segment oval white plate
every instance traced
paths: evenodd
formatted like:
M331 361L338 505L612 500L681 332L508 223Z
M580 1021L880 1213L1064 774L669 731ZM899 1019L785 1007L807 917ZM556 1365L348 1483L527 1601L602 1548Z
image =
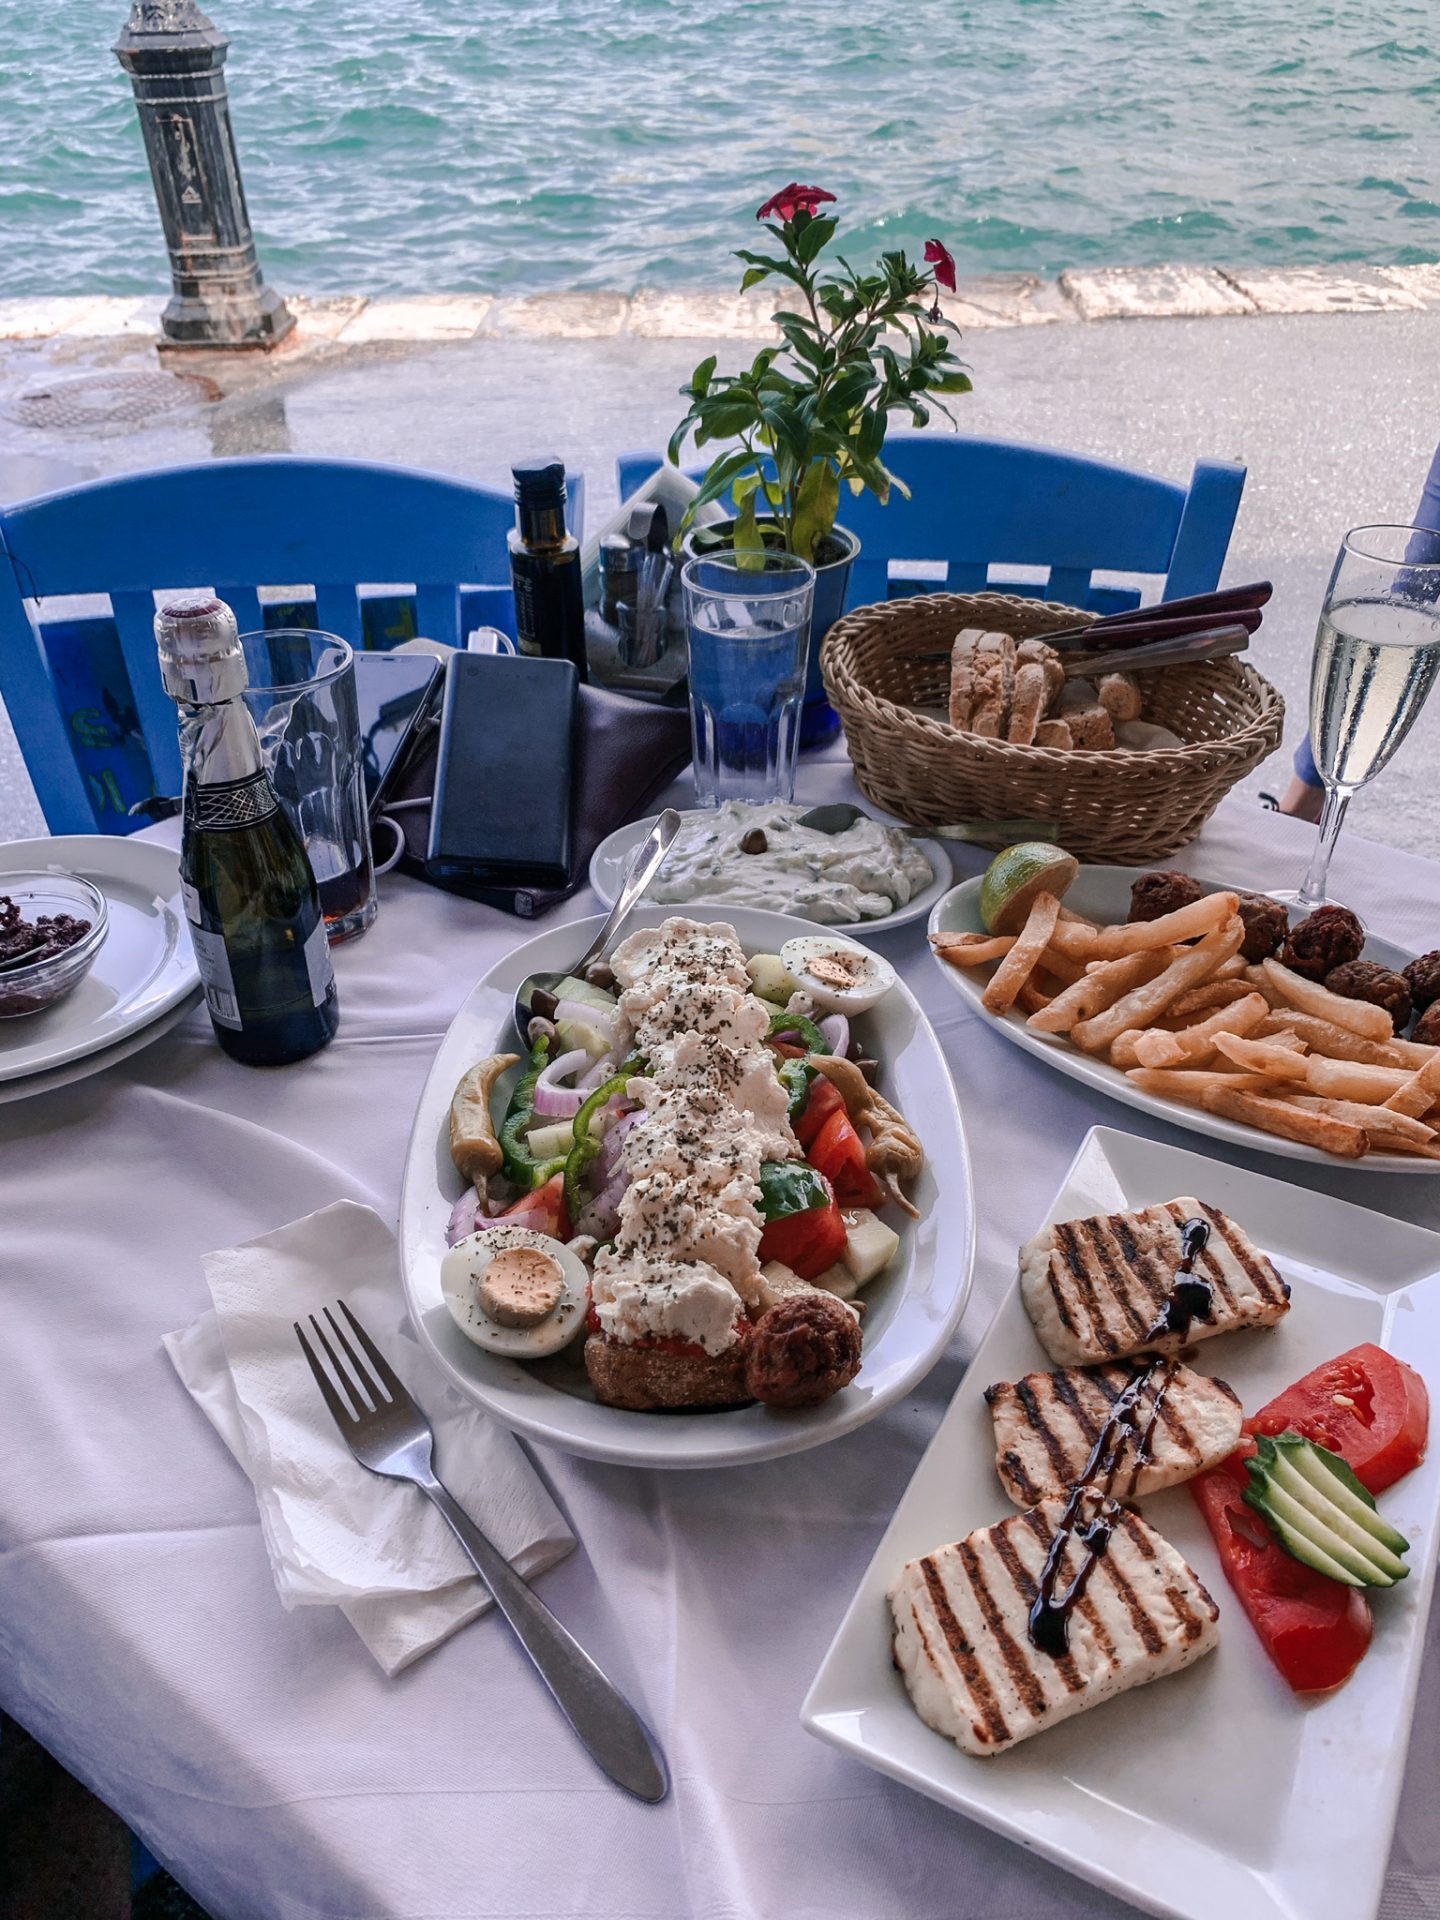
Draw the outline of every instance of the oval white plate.
M0 895L5 892L5 874L52 867L81 874L106 893L110 930L87 977L68 996L40 1014L0 1022L0 1083L47 1071L106 1049L154 1023L190 996L200 984L183 912L176 851L156 842L100 835L72 835L13 842L0 846Z
M1003 1037L1045 1061L1048 1065L1121 1102L1176 1125L1252 1149L1341 1170L1435 1175L1440 1172L1440 1162L1417 1156L1371 1153L1352 1161L1140 1090L1118 1069L1071 1046L1063 1037L1033 1032L1017 1010L998 1017L983 1009L981 999L991 968L960 970L932 955L943 978ZM1140 874L1153 869L1134 867L1083 866L1065 897L1065 904L1104 924L1127 919L1131 887ZM952 888L931 912L929 931L984 931L979 909L980 876ZM1368 936L1364 956L1398 971L1415 956L1379 937ZM1221 891L1220 882L1201 881L1207 891Z
M915 835L915 842L929 859L935 876L931 883L906 904L887 915L865 921L839 923L822 930L858 935L884 932L920 920L936 905L953 878L953 867L943 842ZM601 842L590 859L589 880L606 907L613 905L633 850L648 832L657 816L648 816L618 828ZM703 910L714 915L727 915L736 904L721 899L670 904L665 910L673 914ZM681 816L688 821L690 811Z
M479 1349L457 1329L443 1301L439 1276L449 1214L464 1185L448 1158L448 1112L454 1088L468 1067L492 1052L517 1050L510 1017L514 989L535 970L564 968L580 954L602 924L599 916L562 923L517 947L486 974L458 1012L436 1056L419 1103L404 1170L399 1227L400 1260L407 1301L419 1337L455 1386L508 1426L540 1442L592 1459L620 1464L680 1468L726 1466L799 1452L856 1429L905 1394L939 1359L964 1310L971 1282L973 1200L968 1156L952 1081L939 1044L914 998L901 982L866 1019L865 1030L883 1064L882 1090L918 1124L928 1161L912 1193L921 1219L899 1223L902 1246L889 1271L866 1290L864 1361L856 1381L818 1409L780 1414L759 1406L690 1414L640 1413L604 1407L589 1397L582 1370L565 1375L580 1386L562 1389L538 1371ZM737 908L724 915L748 953L776 950L785 938L822 930L789 916ZM675 910L642 905L632 925L656 926Z

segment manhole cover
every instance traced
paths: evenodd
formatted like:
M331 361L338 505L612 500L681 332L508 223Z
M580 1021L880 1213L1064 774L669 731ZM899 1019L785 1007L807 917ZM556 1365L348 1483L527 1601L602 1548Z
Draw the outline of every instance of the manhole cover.
M173 412L220 400L222 393L217 383L204 375L154 372L88 374L51 382L18 395L5 409L8 416L22 425L39 428L91 428L104 424L143 425L155 415Z

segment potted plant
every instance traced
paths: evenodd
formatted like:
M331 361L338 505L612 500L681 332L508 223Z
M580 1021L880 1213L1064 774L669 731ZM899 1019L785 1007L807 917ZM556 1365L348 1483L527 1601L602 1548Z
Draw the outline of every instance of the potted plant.
M722 442L681 525L688 553L731 547L740 555L773 546L805 558L817 569L803 738L808 744L837 730L819 675L819 644L844 607L850 569L860 544L838 521L842 484L886 502L892 489L907 490L883 465L883 448L890 414L903 410L918 427L929 422L931 399L951 418L942 396L968 392L972 384L948 337L956 330L940 313L938 288L956 289L954 260L938 239L926 242L924 267L913 265L902 251L884 253L876 271L861 274L838 254L835 268L822 272L821 259L837 232L838 219L818 210L836 197L823 189L791 183L760 207L756 217L778 244L778 252L736 251L745 266L741 291L778 276L794 289L791 302L773 315L783 342L763 347L745 371L718 375L713 354L702 361L680 394L689 404L668 445L675 464L692 428L697 448ZM729 493L737 509L734 519L696 528L695 511Z

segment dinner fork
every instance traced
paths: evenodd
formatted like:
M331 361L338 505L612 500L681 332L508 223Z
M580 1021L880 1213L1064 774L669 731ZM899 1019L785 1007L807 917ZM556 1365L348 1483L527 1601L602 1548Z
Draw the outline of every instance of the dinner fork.
M635 1710L436 1477L432 1469L433 1433L426 1416L343 1300L336 1303L366 1359L362 1358L329 1307L323 1312L344 1359L314 1314L309 1323L334 1372L332 1381L300 1323L293 1323L299 1343L340 1434L359 1463L379 1476L412 1482L430 1498L481 1577L577 1735L604 1772L627 1792L650 1804L664 1799L669 1787L663 1754Z

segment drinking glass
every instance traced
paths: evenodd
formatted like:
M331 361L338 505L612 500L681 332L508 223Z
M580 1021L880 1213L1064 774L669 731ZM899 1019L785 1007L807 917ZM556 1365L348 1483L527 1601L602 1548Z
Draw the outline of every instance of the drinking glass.
M1413 724L1440 670L1440 534L1411 526L1377 525L1353 529L1344 539L1331 576L1318 627L1310 684L1310 732L1314 760L1326 790L1316 849L1299 891L1289 898L1303 914L1325 904L1329 865L1350 799L1388 764Z
M352 650L341 637L317 630L279 628L240 635L250 682L243 697L259 734L265 765L280 800L302 838L315 875L328 938L334 944L360 935L373 921L377 911Z
M682 574L688 632L690 707L695 788L701 806L716 806L730 798L762 804L793 799L801 710L805 686L814 578L812 566L793 555L768 551L739 558L733 552L690 560Z

